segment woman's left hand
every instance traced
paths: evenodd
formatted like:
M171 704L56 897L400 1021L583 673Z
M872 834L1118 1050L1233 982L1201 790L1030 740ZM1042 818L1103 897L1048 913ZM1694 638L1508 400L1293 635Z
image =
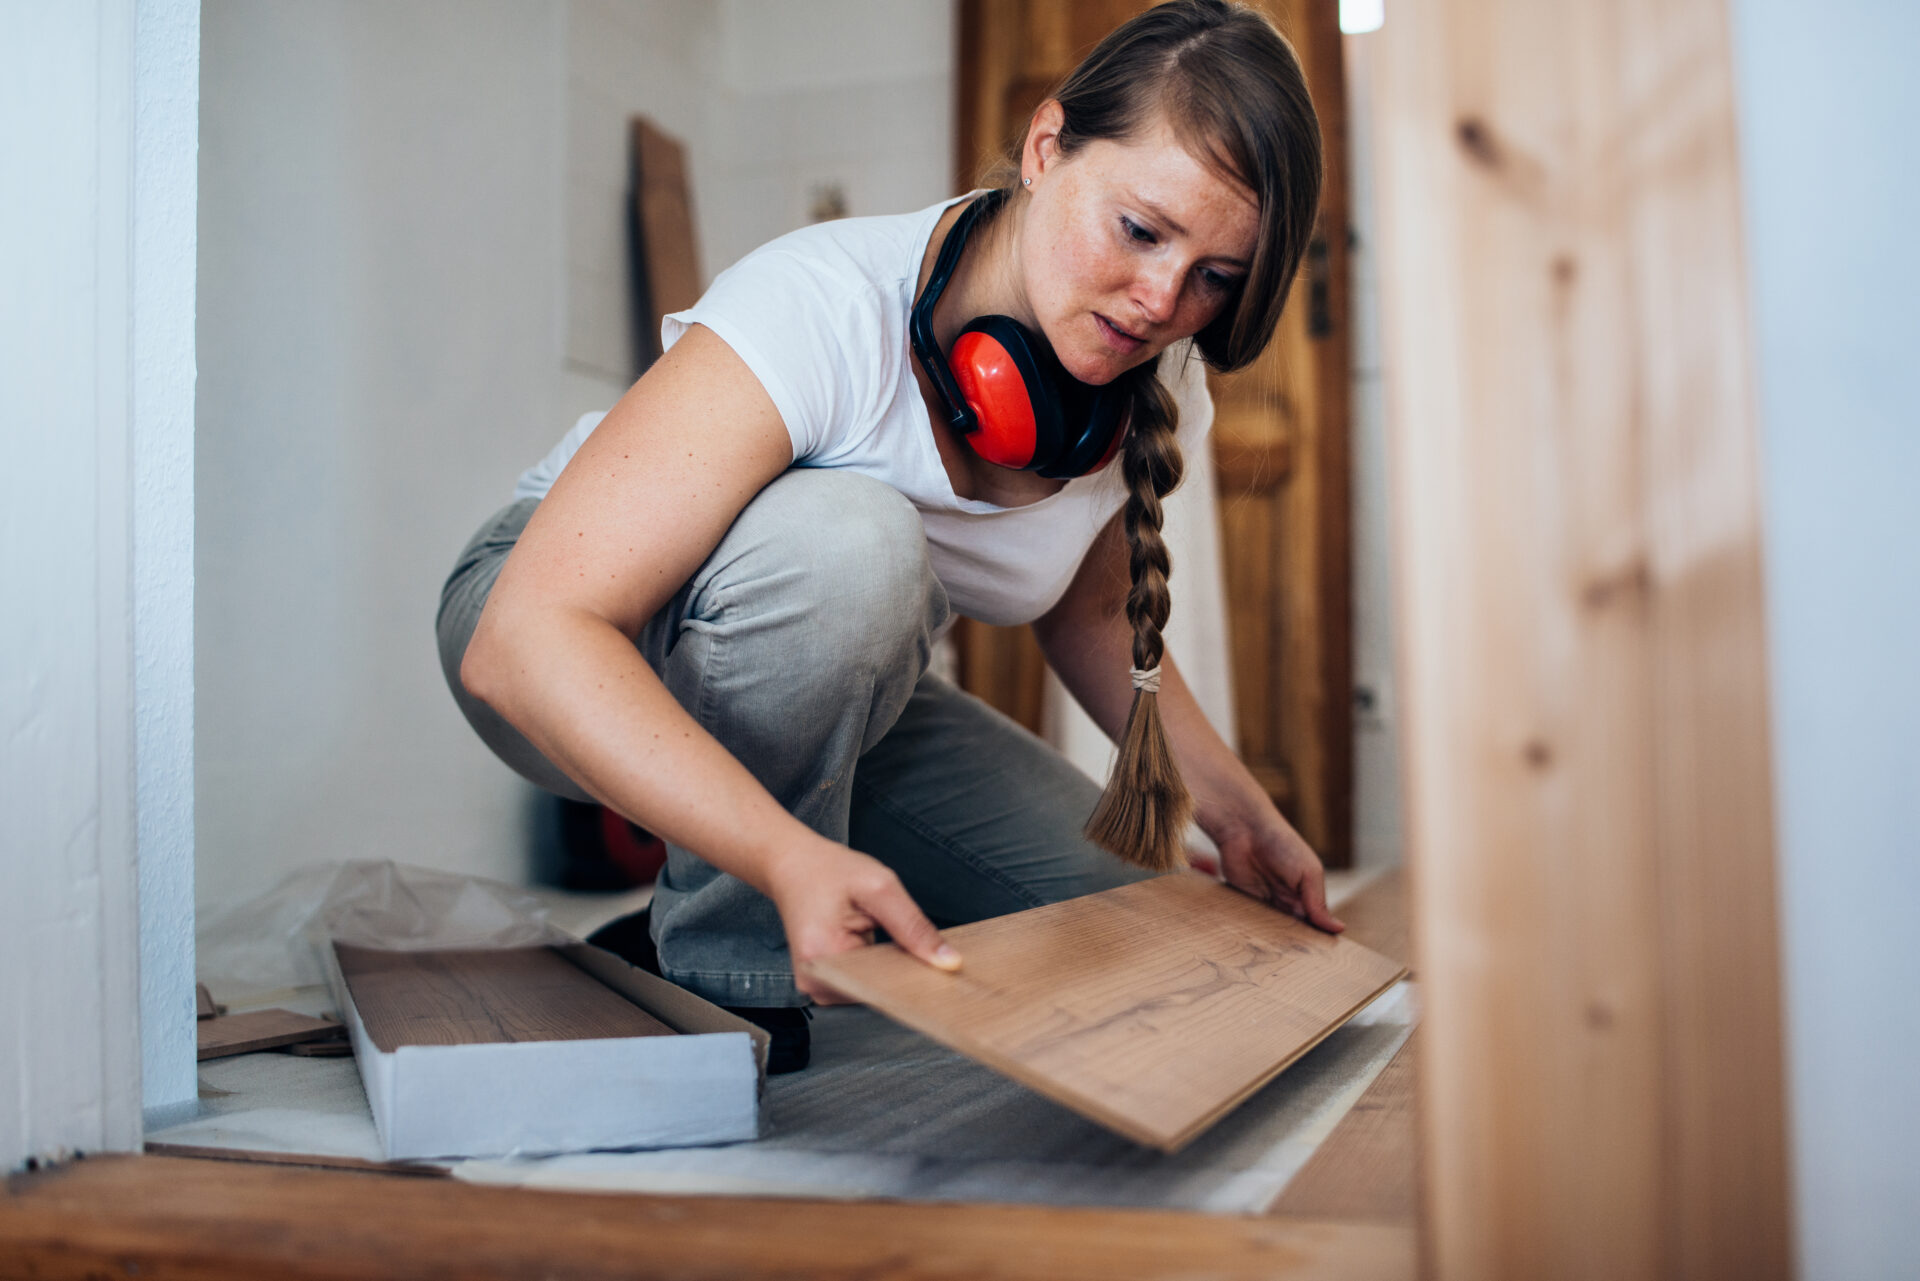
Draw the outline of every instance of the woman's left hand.
M1267 823L1217 834L1210 832L1220 850L1223 876L1231 885L1329 933L1340 933L1346 926L1327 909L1324 870L1318 856L1286 821L1275 812Z

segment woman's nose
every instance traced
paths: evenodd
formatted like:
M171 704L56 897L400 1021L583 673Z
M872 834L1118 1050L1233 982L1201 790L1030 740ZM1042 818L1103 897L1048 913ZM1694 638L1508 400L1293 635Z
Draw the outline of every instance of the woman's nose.
M1162 262L1146 267L1136 279L1133 299L1141 309L1144 319L1153 324L1163 324L1172 318L1178 302L1182 275L1177 264Z

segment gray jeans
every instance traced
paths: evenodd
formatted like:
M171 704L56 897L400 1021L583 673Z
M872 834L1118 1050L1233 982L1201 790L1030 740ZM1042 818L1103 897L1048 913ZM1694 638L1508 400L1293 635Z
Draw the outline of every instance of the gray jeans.
M792 469L750 501L700 570L642 630L636 646L676 699L804 824L887 863L936 925L961 924L1110 888L1145 875L1087 842L1079 830L1098 799L1097 786L1035 736L927 669L932 640L948 618L948 598L930 568L920 517L903 495L871 477L826 469ZM652 929L666 976L712 1001L729 1005L787 1006L807 1003L793 985L784 932L771 900L687 850L670 845L652 908ZM486 523L462 553L443 591L438 620L440 656L455 699L481 738L509 767L548 791L583 801L586 795L497 713L468 695L458 680L459 665L488 594L537 501L511 504Z

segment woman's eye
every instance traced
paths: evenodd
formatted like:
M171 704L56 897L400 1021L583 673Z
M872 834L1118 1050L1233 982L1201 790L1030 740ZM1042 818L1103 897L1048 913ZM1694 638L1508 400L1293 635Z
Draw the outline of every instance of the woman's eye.
M1206 287L1213 291L1222 293L1230 291L1237 282L1233 277L1211 270L1203 270L1201 275Z
M1151 244L1155 242L1155 238L1152 232L1129 219L1122 216L1121 221L1126 235L1132 240L1138 243Z

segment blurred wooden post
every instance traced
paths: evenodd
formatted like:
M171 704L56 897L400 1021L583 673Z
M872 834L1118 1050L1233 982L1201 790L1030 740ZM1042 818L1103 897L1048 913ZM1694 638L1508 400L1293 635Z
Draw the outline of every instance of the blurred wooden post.
M1390 6L1384 31L1352 42L1374 65L1384 313L1391 403L1409 830L1415 880L1417 961L1426 996L1421 1089L1427 1264L1439 1278L1776 1277L1790 1270L1770 769L1755 445L1728 26L1721 0L1546 4L1531 0L1426 0Z

